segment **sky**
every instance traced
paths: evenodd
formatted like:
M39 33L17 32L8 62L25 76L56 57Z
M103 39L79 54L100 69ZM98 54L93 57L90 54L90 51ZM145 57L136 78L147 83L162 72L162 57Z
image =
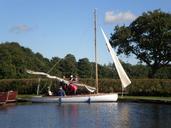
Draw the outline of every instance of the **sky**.
M170 13L171 9L171 0L0 0L0 43L9 42L14 41L19 43L20 45L31 49L34 53L39 52L45 57L49 59L53 57L57 57L64 58L67 54L71 54L75 56L77 60L84 58L88 58L90 61L94 61L94 19L93 13L96 8L97 18L97 49L98 63L105 64L112 63L111 57L107 50L103 36L99 28L102 27L106 34L109 39L112 32L113 34L113 30L116 25L128 25L144 12L151 11L158 9ZM138 63L134 56L125 57L124 55L118 56L122 61L133 64Z

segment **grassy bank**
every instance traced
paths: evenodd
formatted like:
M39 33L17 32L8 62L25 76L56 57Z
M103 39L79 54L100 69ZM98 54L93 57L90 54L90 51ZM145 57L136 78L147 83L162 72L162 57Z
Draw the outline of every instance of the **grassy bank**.
M120 96L119 95L118 101L121 102L139 102L150 103L148 102L153 103L167 103L171 104L171 97L164 97L150 96L122 96L124 97Z

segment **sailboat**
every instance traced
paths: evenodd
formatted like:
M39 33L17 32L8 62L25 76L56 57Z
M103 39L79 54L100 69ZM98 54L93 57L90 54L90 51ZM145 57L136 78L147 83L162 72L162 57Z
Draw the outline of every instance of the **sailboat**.
M0 92L0 105L3 104L9 103L16 102L17 92L18 91L14 91L10 90L12 91Z
M101 94L97 93L97 94L78 95L59 96L32 96L32 98L26 99L24 100L29 101L35 103L86 103L103 102L113 102L117 101L118 97L118 95L117 93L105 94ZM42 72L36 72L29 70L27 70L27 73L32 74L38 75L42 75L47 77L51 79L55 79L59 81L63 81L65 84L69 84L69 81L66 80L56 76L52 76L46 73ZM86 88L88 91L92 93L95 92L96 88L89 86L85 84L79 83L73 83L78 86L82 86Z
M96 90L96 94L81 95L63 96L35 96L30 99L29 100L29 101L34 102L47 102L64 103L85 103L102 102L116 102L118 98L118 93L116 93L100 94L98 91L98 68L97 63L96 46L96 11L94 11L94 20L95 44L95 53L96 71L96 88L89 86L84 84L76 83L77 86L84 86L87 90L91 92L95 92ZM128 86L131 82L125 72L115 53L112 48L104 32L101 27L101 30L105 39L106 43L116 67L118 73L121 80L122 86L124 88ZM42 75L47 77L51 79L55 79L59 81L63 81L65 84L69 84L69 81L66 80L56 76L52 76L46 73L42 72L37 72L29 70L27 70L27 73L32 74L38 75Z

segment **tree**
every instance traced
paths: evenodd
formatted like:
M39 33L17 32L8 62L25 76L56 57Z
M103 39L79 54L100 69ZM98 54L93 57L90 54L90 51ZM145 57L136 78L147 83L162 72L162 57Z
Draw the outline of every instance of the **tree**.
M47 72L47 71L49 68L49 60L46 58L45 58L39 53L34 54L29 48L25 48L19 45L19 43L15 42L6 42L0 44L0 78L25 78L29 76L26 72L26 69L29 69L37 71L42 71Z
M128 68L132 71L130 71L130 76L134 77L135 78L147 78L148 76L148 70L149 70L147 66L140 64L136 64L138 65L131 66Z
M52 57L51 61L50 62L50 67L51 67L49 71L47 72L53 75L60 76L62 76L62 74L60 70L60 61L63 60L58 57Z
M91 73L92 69L91 64L87 58L81 58L83 59L79 59L78 64L78 73L79 77L84 78L90 78L91 77Z
M111 45L115 48L117 47L117 53L120 54L124 53L124 54L128 55L132 54L136 55L137 59L139 59L141 63L142 62L146 63L151 69L148 75L151 78L153 78L158 69L167 65L171 62L171 14L169 13L162 12L161 10L155 10L151 12L151 11L143 13L142 16L140 16L128 26L126 27L125 25L120 27L118 26L115 27L114 32L111 36L110 41Z
M14 78L16 77L16 70L14 65L10 64L8 64L4 62L5 63L0 63L0 79Z
M74 55L70 54L68 54L63 58L65 59L61 60L60 65L61 69L60 70L63 74L63 75L67 77L71 75L71 74L76 75L77 73L76 59Z

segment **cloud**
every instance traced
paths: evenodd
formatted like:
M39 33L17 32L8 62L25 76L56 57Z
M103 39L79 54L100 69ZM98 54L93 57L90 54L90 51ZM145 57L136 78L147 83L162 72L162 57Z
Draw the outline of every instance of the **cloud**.
M20 25L13 26L10 30L10 32L17 33L22 33L27 32L31 30L31 27L27 25L23 24L18 24Z
M134 14L129 11L125 12L114 13L113 11L109 11L105 13L105 22L107 23L122 22L131 21L135 19L136 17Z

